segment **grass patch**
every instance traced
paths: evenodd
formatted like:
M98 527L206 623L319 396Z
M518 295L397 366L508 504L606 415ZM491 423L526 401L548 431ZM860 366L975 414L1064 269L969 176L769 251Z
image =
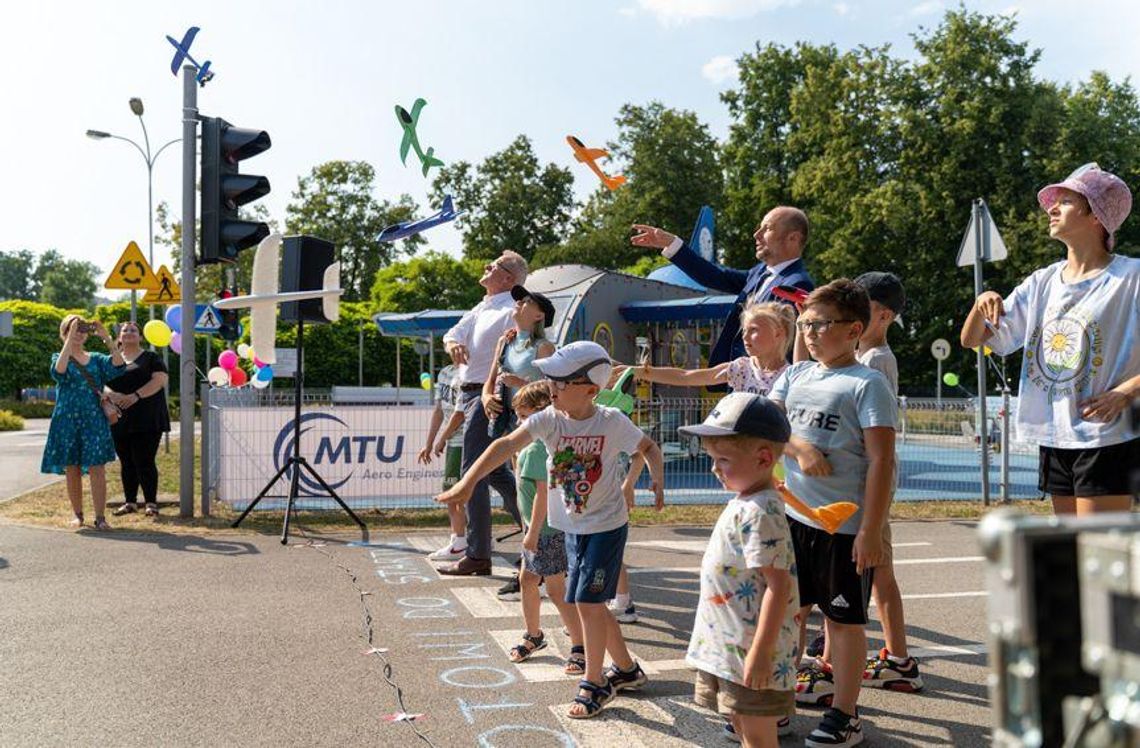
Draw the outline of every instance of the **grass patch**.
M108 519L116 531L184 534L275 535L280 533L283 517L280 511L255 511L236 530L229 526L239 515L224 504L214 502L212 516L202 517L196 505L194 518L178 517L179 452L177 440L172 440L169 455L160 447L157 460L159 472L159 498L163 513L159 519L147 518L141 512ZM27 525L66 528L71 515L64 482L59 481L0 504L0 522ZM442 509L372 509L356 510L371 532L438 530L448 527L446 510ZM671 505L658 512L646 507L636 507L629 515L633 526L677 525L712 526L723 509L721 505ZM919 501L894 503L890 514L894 520L978 519L988 510L978 501ZM328 511L298 513L293 525L318 534L354 534L360 531L338 507ZM117 465L111 464L107 471L108 497L112 507L123 501L123 492ZM990 508L1008 506L1024 513L1043 514L1051 512L1051 505L1044 501L1012 501L1007 506L995 501ZM493 524L504 529L513 523L504 512L494 512L492 518ZM93 521L88 482L84 479L85 515ZM200 484L200 444L195 444L195 488Z

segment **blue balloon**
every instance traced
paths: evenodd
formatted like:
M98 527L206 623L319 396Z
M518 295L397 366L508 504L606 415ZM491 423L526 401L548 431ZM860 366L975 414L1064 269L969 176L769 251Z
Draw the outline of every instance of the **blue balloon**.
M256 377L257 379L263 381L268 381L273 380L274 374L271 366L267 365L257 370Z
M178 304L169 306L165 314L165 322L170 327L173 332L182 333L182 328L181 324L182 318L182 308Z

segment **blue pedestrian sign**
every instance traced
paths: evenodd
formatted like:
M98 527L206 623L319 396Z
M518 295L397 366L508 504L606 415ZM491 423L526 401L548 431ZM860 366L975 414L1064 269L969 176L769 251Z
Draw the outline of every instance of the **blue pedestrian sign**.
M219 312L212 305L206 304L195 304L195 322L194 329L196 333L213 334L217 333L221 327L221 321Z

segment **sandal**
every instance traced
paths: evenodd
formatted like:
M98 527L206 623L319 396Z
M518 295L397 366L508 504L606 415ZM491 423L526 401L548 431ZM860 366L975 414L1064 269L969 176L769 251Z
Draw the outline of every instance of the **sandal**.
M522 643L512 648L509 652L509 657L512 662L519 663L528 659L536 652L547 647L544 634L541 630L537 636L532 636L524 632Z
M579 693L574 700L574 704L585 706L585 712L581 713L570 711L566 715L572 719L587 719L596 716L614 697L615 693L612 686L607 682L602 687L584 679L579 681Z
M93 529L100 531L107 531L111 530L111 526L108 523L104 517L97 517L93 525Z
M648 678L639 664L635 662L632 668L626 671L613 664L605 671L604 676L614 689L615 693L627 690L637 690L648 682Z
M76 528L82 528L84 525L84 517L82 513L78 513L80 514L75 514L74 518L69 522L69 526Z
M568 675L583 675L585 672L585 650L583 645L572 645L570 654L566 659L564 668L564 672Z
M134 513L138 511L136 504L133 502L125 502L123 505L116 509L111 513L115 516L122 516L127 514Z

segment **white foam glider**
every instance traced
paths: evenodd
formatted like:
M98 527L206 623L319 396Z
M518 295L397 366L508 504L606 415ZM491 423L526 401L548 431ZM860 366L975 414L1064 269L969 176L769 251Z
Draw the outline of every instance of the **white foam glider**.
M211 303L219 310L242 308L249 308L251 320L251 346L258 359L268 364L275 364L275 350L277 307L280 303L321 298L324 316L331 321L339 319L339 299L343 292L339 275L340 263L334 262L325 269L322 289L292 292L279 292L278 274L279 254L283 236L279 233L273 233L260 242L257 248L252 268L251 294L218 300Z

